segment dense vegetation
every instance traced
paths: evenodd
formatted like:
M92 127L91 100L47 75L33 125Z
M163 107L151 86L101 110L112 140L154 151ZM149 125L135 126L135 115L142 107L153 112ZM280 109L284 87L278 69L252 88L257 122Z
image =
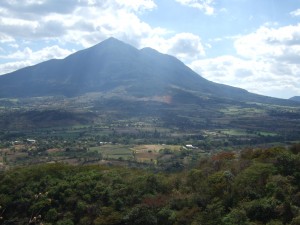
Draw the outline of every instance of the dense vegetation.
M63 164L46 164L16 168L0 173L0 218L2 224L103 224L107 225L136 224L150 225L159 224L167 225L204 224L211 225L216 224L288 224L295 225L300 223L300 145L298 144L288 149L277 147L266 149L245 150L239 153L227 152L221 152L208 158L201 159L193 169L172 173L116 167L86 166L74 166Z

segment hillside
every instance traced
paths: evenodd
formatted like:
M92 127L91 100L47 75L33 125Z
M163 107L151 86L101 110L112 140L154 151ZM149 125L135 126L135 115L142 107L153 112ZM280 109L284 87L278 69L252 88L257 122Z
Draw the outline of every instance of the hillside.
M291 98L289 99L291 100L300 102L300 96L295 96Z
M211 82L205 79L190 69L177 59L169 55L162 54L150 48L146 48L139 50L114 38L110 38L90 48L75 53L61 60L54 59L1 76L0 77L0 98L21 97L60 96L72 97L94 92L103 93L107 95L114 94L122 97L127 96L142 97L165 96L171 97L181 95L180 98L211 98L231 99L235 101L248 101L279 104L293 104L288 101L258 95L249 93L245 90Z

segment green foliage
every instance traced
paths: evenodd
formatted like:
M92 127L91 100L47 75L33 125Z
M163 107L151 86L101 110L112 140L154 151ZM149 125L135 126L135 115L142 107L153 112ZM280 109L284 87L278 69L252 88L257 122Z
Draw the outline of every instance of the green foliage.
M246 211L244 209L234 208L224 217L223 217L222 221L224 225L250 225L250 221L246 214Z
M94 224L97 225L112 225L121 223L122 219L122 214L109 207L103 207L102 206L100 215L94 220Z
M287 153L279 155L277 158L277 162L275 164L278 170L282 175L287 176L291 175L295 175L295 173L299 173L300 169L299 170L300 162L300 155L294 155L289 152L287 152Z
M295 217L292 221L291 224L292 225L299 225L300 223L300 216Z
M276 213L275 209L277 205L277 202L272 199L265 198L261 198L261 199L254 200L250 202L245 203L244 207L246 211L246 213L249 219L253 221L261 221L264 223L268 222L269 221L273 218L276 217Z
M209 225L213 225L222 224L222 219L224 216L225 212L225 208L221 199L216 198L214 199L213 199L211 203L208 204L204 212L200 218L200 224Z
M157 223L157 218L154 211L150 208L146 206L136 206L126 215L125 220L125 224L132 225L130 224L139 225L156 225Z
M175 211L172 210L167 207L164 208L163 208L157 213L158 223L158 224L171 225L175 222L176 216L176 215Z
M235 180L235 184L234 184L236 195L242 199L246 198L253 199L259 198L263 197L266 193L266 191L265 186L269 177L275 173L275 168L272 164L266 163L254 163L239 174L237 176Z
M300 143L295 143L297 144L293 144L290 149L293 154L296 154L300 153Z
M58 213L55 208L50 208L52 209L49 209L45 216L45 218L48 222L52 222L53 223L57 220L58 216Z
M25 224L31 221L46 224L67 225L71 224L140 225L156 225L160 224L169 225L190 225L201 224L205 225L256 224L267 224L271 225L284 224L299 224L300 213L299 162L299 155L291 151L277 148L273 148L265 151L261 149L251 151L246 158L245 151L233 159L224 154L201 160L198 165L192 169L181 172L171 173L160 173L147 170L130 169L123 167L83 166L74 166L63 164L44 164L10 169L0 174L0 223L9 224Z
M73 221L70 219L63 219L61 220L60 220L55 224L60 225L74 225Z

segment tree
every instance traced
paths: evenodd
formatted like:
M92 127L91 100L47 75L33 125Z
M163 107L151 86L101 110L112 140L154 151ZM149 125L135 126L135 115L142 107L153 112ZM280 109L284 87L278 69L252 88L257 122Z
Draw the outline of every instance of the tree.
M248 224L250 225L250 221L246 214L246 211L244 209L234 208L236 209L232 209L229 214L226 215L222 220L222 221L224 224L225 225L248 225Z
M61 220L60 220L55 224L60 225L74 225L73 221L70 219L63 219Z
M240 200L249 198L250 199L256 199L261 197L265 195L266 191L266 190L265 186L269 177L275 173L275 168L272 164L260 163L255 163L246 169L236 176L234 183L234 186L236 197L239 197Z
M141 205L134 207L125 217L125 223L128 225L157 225L158 223L157 216L156 218L156 213L148 207L146 206Z
M45 218L47 222L51 222L53 223L57 220L58 216L58 214L55 208L51 208L51 210L50 208L46 214Z
M251 221L257 221L265 223L269 222L272 218L276 218L277 213L276 212L277 202L272 199L266 198L262 198L260 199L254 200L250 202L244 204L244 207L248 217Z

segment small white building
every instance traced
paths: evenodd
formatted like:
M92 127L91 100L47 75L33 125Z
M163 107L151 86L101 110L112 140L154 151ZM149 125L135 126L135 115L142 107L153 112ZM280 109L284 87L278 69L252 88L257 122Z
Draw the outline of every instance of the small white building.
M188 144L184 146L187 148L190 149L196 149L198 148L190 144Z
M36 142L36 140L32 139L27 139L27 141L26 139L27 143L31 144L35 144Z

